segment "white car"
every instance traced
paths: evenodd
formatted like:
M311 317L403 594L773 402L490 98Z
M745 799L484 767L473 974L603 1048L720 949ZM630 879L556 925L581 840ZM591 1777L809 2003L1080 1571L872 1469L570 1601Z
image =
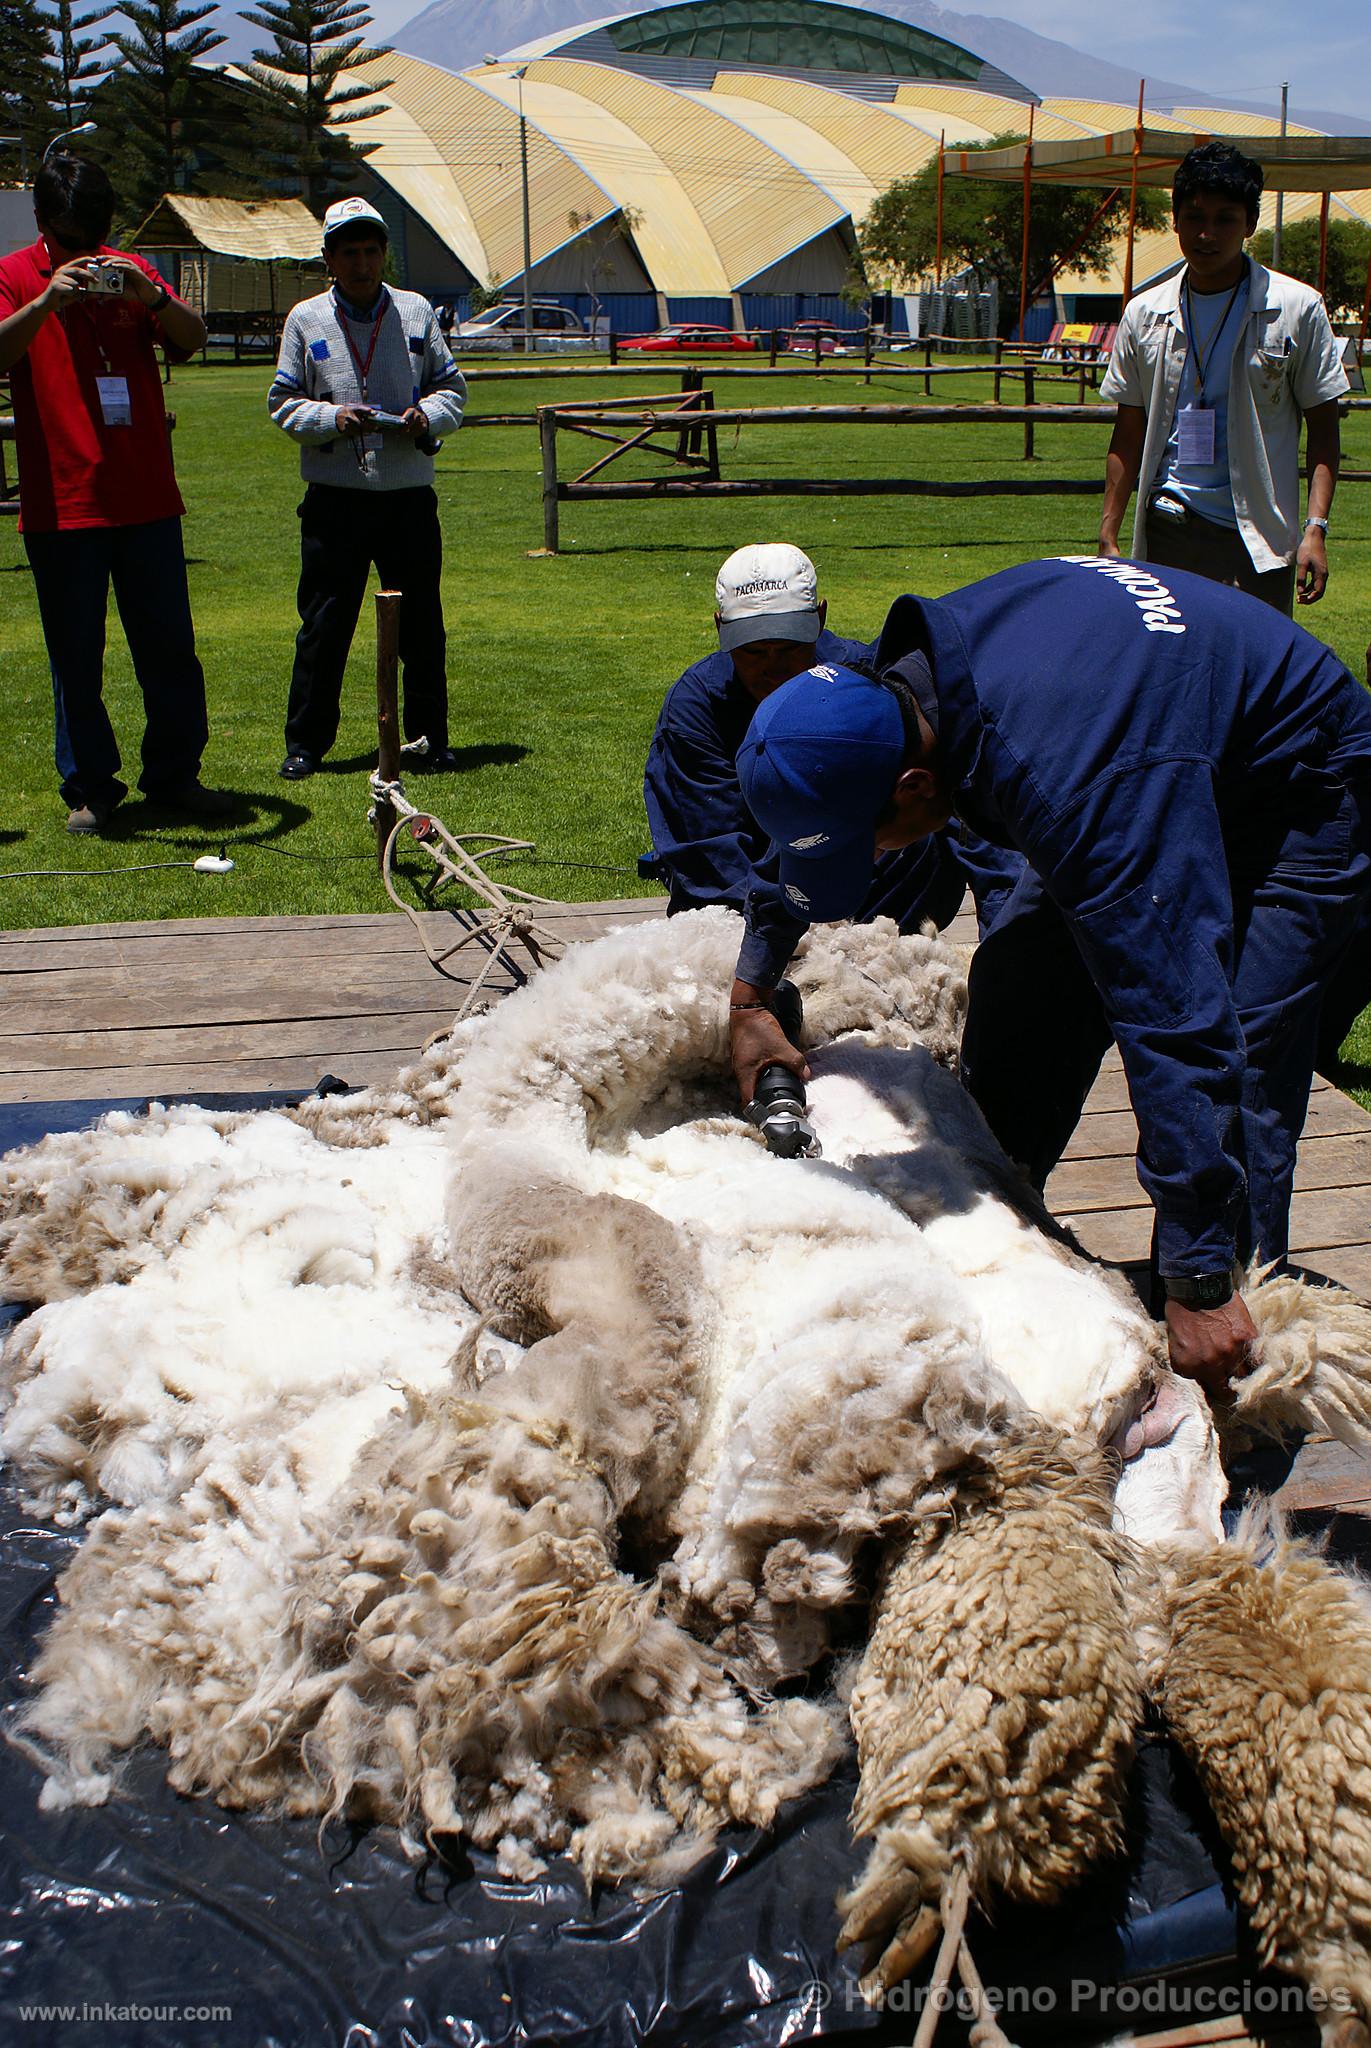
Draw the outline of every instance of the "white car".
M449 340L453 350L486 350L502 352L523 352L526 333L524 303L520 300L500 303L455 326ZM531 311L533 348L536 352L589 350L595 343L578 314L554 302L533 301Z

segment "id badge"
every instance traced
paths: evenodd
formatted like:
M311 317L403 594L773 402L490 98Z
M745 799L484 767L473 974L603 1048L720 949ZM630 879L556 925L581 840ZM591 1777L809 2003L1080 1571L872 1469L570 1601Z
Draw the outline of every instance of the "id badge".
M1213 408L1189 406L1178 414L1178 460L1182 466L1213 466L1216 443L1215 430L1216 413Z
M104 424L108 427L127 427L132 425L131 403L127 378L120 376L101 376L96 379L97 392Z

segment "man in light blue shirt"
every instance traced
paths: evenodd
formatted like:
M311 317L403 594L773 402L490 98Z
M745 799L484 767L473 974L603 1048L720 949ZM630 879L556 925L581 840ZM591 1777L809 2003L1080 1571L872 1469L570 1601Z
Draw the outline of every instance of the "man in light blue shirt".
M1320 599L1328 579L1326 534L1339 463L1338 402L1349 387L1323 301L1308 285L1264 268L1244 254L1243 243L1256 227L1263 180L1262 167L1227 144L1210 143L1187 153L1173 185L1173 223L1186 262L1182 273L1135 297L1125 311L1101 395L1119 403L1109 454L1098 553L1117 558L1122 520L1135 485L1139 494L1130 554L1163 567L1178 567L1240 588L1284 610ZM1307 436L1308 516L1299 519L1299 449L1302 424Z

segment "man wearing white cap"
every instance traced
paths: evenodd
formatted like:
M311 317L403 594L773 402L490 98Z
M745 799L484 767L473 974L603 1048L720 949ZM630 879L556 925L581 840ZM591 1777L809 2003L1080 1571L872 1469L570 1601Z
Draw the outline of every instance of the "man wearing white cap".
M323 221L323 253L333 287L291 309L267 403L274 422L299 442L306 491L301 507L300 625L288 705L282 777L295 781L313 775L337 736L344 669L371 568L375 564L383 586L402 594L399 647L403 670L403 730L406 741L427 740L413 765L447 771L457 764L448 742L446 640L440 593L442 548L432 461L442 439L460 427L467 392L427 298L383 284L388 238L384 217L365 199L350 197L328 208Z
M644 771L644 797L654 848L650 871L670 886L669 914L722 902L748 914L749 927L788 956L806 926L786 906L768 850L770 837L751 817L734 763L757 706L787 681L819 661L860 668L870 663L875 647L826 631L826 602L819 598L815 566L799 548L782 542L741 547L725 561L717 577L715 621L720 649L687 669L666 695ZM856 921L889 915L907 932L931 918L941 929L956 914L970 879L984 926L1018 879L1019 859L967 836L963 844L944 833L879 861Z

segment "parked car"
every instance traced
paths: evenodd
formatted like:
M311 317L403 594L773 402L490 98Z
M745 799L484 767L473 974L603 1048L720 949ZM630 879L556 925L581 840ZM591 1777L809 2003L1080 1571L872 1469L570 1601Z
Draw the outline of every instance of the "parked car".
M800 321L786 333L785 352L813 356L817 336L821 356L841 356L862 352L861 338L851 330L842 330L824 320Z
M675 323L653 333L626 337L618 343L619 351L668 352L733 351L753 351L756 345L752 337L734 332L721 326L697 323Z
M526 337L531 331L535 351L572 351L589 349L595 344L579 315L555 302L534 300L530 308L532 328L525 328L525 305L521 299L499 303L453 327L449 340L453 350L523 351Z

